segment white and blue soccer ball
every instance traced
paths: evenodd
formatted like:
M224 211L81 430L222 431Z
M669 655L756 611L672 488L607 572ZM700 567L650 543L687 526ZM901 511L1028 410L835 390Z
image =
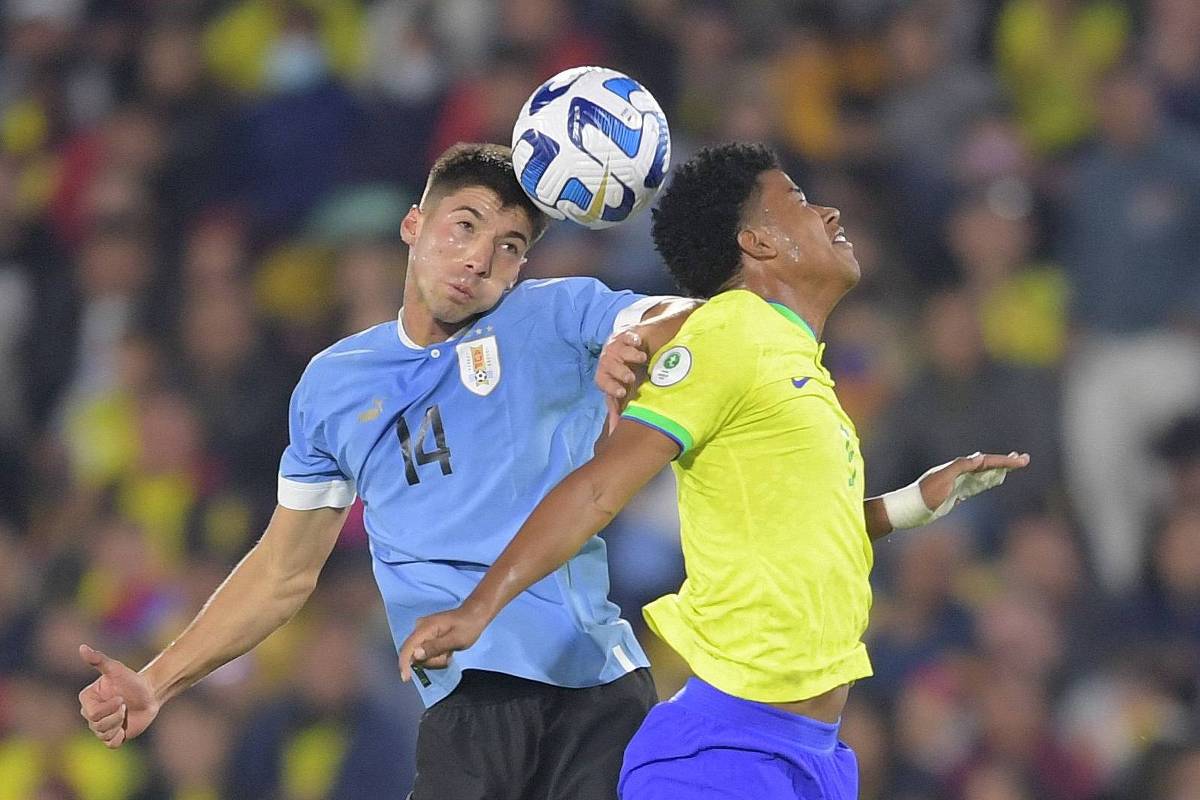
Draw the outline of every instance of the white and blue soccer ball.
M512 146L515 171L524 190L538 206L554 219L569 219L594 230L616 225L648 206L662 185L670 163L670 136L666 118L654 97L638 82L615 70L587 65L562 71L541 85L525 103L514 127Z

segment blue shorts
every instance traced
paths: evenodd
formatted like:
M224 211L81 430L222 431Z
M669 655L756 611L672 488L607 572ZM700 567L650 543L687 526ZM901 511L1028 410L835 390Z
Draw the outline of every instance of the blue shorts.
M853 800L858 796L857 762L852 750L838 740L838 724L822 722L727 694L694 677L673 699L654 706L626 749L618 790L621 800Z

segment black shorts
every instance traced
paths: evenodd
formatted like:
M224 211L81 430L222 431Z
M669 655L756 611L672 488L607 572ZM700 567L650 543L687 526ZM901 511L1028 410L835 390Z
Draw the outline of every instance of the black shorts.
M494 672L467 670L455 691L423 713L417 744L417 774L411 800L615 800L617 781L626 745L658 698L648 669L639 668L609 684L579 689L562 688Z

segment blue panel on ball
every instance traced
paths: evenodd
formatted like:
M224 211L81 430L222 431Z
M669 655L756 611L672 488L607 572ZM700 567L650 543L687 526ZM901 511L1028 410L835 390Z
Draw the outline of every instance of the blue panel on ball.
M558 201L566 200L573 203L582 209L587 209L592 202L593 194L578 178L572 177L567 181L559 195ZM555 204L557 207L557 200Z
M628 126L607 110L584 98L574 98L571 103L568 118L568 132L572 142L584 152L588 152L583 143L583 129L590 125L596 127L617 145L629 157L635 157L639 149L642 132Z
M654 114L659 123L659 136L653 161L644 180L644 187L653 189L662 184L665 174L666 162L669 146L669 137L666 119L662 114Z
M537 113L548 104L563 94L577 81L579 76L577 76L559 88L552 88L547 84L542 85L531 100L529 113L532 115Z
M635 204L635 196L633 190L626 186L622 186L623 190L622 200L619 206L613 207L606 206L603 211L602 216L603 221L618 222L622 221L629 215Z
M556 157L560 150L560 145L549 137L533 129L529 129L522 134L520 141L529 143L532 147L533 151L520 176L520 182L527 193L534 197L537 197L537 187L542 177L552 160Z
M602 86L629 102L633 91L641 91L642 87L635 81L627 77L615 77L607 79L603 82Z

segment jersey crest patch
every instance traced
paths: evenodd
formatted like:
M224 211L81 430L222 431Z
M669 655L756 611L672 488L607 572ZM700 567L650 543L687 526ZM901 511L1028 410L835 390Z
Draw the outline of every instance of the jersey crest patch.
M686 347L680 345L672 347L662 353L651 368L649 376L651 383L656 386L665 387L673 385L683 380L690 371L692 364L692 355Z
M476 395L487 396L498 384L501 377L501 367L498 346L495 335L459 344L456 348L460 370L460 378L465 387Z

